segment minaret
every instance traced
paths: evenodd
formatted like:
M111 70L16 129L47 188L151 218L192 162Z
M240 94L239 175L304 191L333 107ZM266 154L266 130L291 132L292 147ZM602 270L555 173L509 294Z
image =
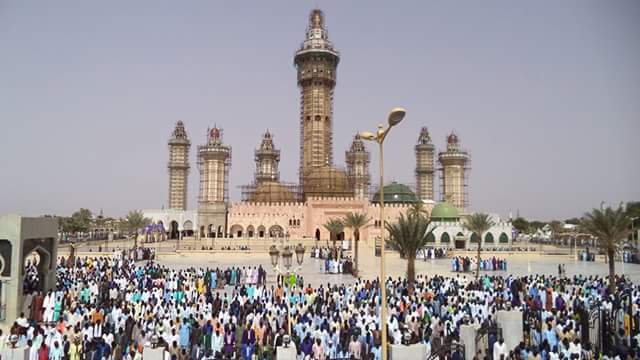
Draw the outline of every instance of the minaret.
M300 129L301 155L299 172L301 183L304 187L305 177L313 167L333 166L332 147L333 93L336 82L336 71L339 60L339 53L334 48L328 37L324 22L324 15L321 10L315 9L310 14L307 35L300 48L295 54L294 63L297 69L297 82L301 92Z
M189 152L191 143L189 141L182 121L178 121L173 132L171 137L168 142L169 150L169 161L168 165L169 179L169 200L168 205L170 209L187 210L187 196L189 165Z
M359 134L356 134L348 151L346 151L347 176L351 186L354 190L354 197L357 199L364 200L368 199L369 193L368 193L370 182L369 168L370 156Z
M208 140L206 145L198 146L198 162L200 173L200 183L199 206L198 213L201 236L212 237L220 237L226 235L226 215L228 196L228 176L231 163L231 147L223 144L222 139L222 134L219 128L215 127L208 130Z
M416 195L419 200L423 201L430 200L434 200L434 146L432 143L427 127L422 127L415 150L416 162L416 167L415 171L416 179Z
M268 130L263 136L262 141L259 148L255 150L256 174L256 184L260 184L264 182L270 181L279 182L279 172L278 168L280 159L280 150L275 149L275 148L272 136Z
M459 140L456 134L452 132L447 138L447 150L438 154L438 159L441 166L441 200L449 202L461 211L463 211L467 205L466 186L467 188L466 175L468 168L468 163L470 159L469 153L459 147Z

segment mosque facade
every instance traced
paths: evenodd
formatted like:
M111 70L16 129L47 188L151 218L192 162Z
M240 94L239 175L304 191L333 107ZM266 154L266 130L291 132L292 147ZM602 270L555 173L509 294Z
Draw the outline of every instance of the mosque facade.
M279 170L280 154L275 135L266 130L254 152L255 170L254 177L250 183L241 187L241 201L229 202L229 170L231 166L231 146L224 144L221 127L208 128L206 143L197 147L197 158L200 181L197 210L187 210L187 180L190 169L188 155L190 144L183 121L178 121L169 141L169 200L167 210L144 210L144 214L154 222L145 230L167 238L194 237L198 239L228 238L249 240L282 238L326 240L330 237L323 224L332 219L339 219L352 212L363 213L371 219L370 225L360 230L362 241L379 241L381 230L377 189L370 191L370 154L359 135L355 135L350 146L345 152L346 169L335 166L333 154L333 97L340 55L329 39L323 12L316 9L311 12L305 39L294 56L300 99L300 159L297 183L288 183L281 180ZM385 186L385 221L393 222L417 201L423 202L425 211L437 215L438 230L433 239L433 246L466 248L472 241L472 235L463 230L462 222L468 202L467 191L467 178L470 155L460 147L458 135L452 133L447 136L446 150L438 153L438 168L435 163L436 152L428 128L422 127L415 147L416 163L415 170L416 192L406 185L393 182ZM511 223L494 216L496 226L488 232L496 243L511 244ZM435 171L440 173L440 204L435 201ZM348 240L352 238L351 230L346 228L337 240Z

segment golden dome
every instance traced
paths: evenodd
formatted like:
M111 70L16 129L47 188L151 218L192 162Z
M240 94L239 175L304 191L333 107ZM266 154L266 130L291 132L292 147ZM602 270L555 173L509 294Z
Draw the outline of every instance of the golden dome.
M342 170L327 166L323 166L310 169L304 178L303 190L306 197L353 197L353 190L349 183L346 173Z
M285 186L278 182L270 181L258 185L254 192L250 195L249 202L276 203L293 202L295 201L295 197L292 191Z

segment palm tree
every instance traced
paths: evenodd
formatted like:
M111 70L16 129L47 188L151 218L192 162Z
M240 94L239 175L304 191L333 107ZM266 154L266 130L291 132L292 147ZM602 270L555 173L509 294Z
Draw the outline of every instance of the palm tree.
M364 227L368 224L371 219L367 217L367 215L363 213L355 213L351 212L346 215L342 221L344 226L353 230L354 246L354 264L353 275L356 276L358 275L358 246L360 238L360 229Z
M393 224L386 223L385 226L389 234L389 238L388 243L391 248L399 253L401 257L407 259L407 278L409 290L413 294L415 279L415 260L419 251L426 246L429 237L433 232L436 226L431 226L431 221L425 217L411 214L405 217L402 213L397 222Z
M475 213L470 215L464 220L463 225L464 228L472 233L476 233L478 236L477 249L476 264L477 262L476 271L476 279L480 278L479 277L481 254L481 246L484 233L488 231L495 224L488 214L482 213Z
M623 242L629 234L631 222L627 212L620 206L615 210L610 207L603 209L594 209L589 213L585 213L581 223L583 230L597 239L597 244L605 253L608 259L609 267L609 288L612 293L615 289L615 254L618 249L619 244Z
M123 221L123 226L134 238L134 248L137 248L137 240L138 230L146 225L152 221L147 218L145 218L142 212L138 210L131 210Z
M428 214L428 212L425 207L423 202L419 200L411 204L410 208L408 210L408 214L410 215L421 216L425 216L425 218Z
M344 225L341 220L337 219L329 219L323 226L329 231L330 235L330 239L332 242L335 250L337 237L344 229Z

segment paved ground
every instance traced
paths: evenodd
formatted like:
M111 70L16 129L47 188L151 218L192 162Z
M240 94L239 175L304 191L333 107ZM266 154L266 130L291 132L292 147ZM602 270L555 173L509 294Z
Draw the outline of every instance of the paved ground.
M558 264L565 264L568 277L578 274L587 276L598 275L602 276L608 274L608 266L601 256L594 262L578 262L572 256L552 255L546 255L539 253L515 252L510 254L502 253L485 253L483 257L495 255L507 259L508 265L508 270L488 273L505 275L510 274L520 275L533 274L540 274L557 275ZM210 252L192 252L174 253L175 243L159 243L161 254L158 261L165 265L179 268L192 266L200 267L256 266L261 264L269 273L273 274L270 263L269 255L265 252L257 253L244 253L220 251ZM320 260L312 259L306 254L304 263L299 272L304 278L314 286L324 283L352 283L356 280L350 275L321 274L320 270L321 264ZM380 263L378 258L373 256L373 249L369 246L362 244L360 250L360 274L363 279L373 279L379 276ZM416 265L417 274L430 275L438 274L452 276L458 275L451 272L451 259L444 259L418 261ZM388 252L386 256L386 268L388 276L398 277L404 275L406 270L406 261L399 258L396 253ZM633 281L640 281L640 265L616 263L616 273L628 275ZM90 247L96 252L98 243L84 244L84 252ZM108 247L127 246L122 242L110 242ZM66 247L62 247L59 255L65 255L68 251ZM471 256L475 256L474 252L462 253ZM81 256L89 253L83 252Z
M568 276L579 274L586 276L598 275L602 276L608 274L608 265L601 260L594 262L579 262L568 256L557 256L528 253L495 254L508 260L508 271L485 272L493 274L513 274L517 275L536 274L556 275L559 263L565 264L566 271ZM180 268L193 266L201 267L256 266L260 264L269 271L271 271L269 255L265 253L257 254L243 254L232 252L217 252L212 254L200 253L188 253L160 256L159 262L168 266ZM356 280L350 275L323 274L319 271L322 261L307 257L299 273L314 286L324 283L352 283ZM450 269L451 260L446 258L426 261L417 261L416 270L418 274L428 275L441 274L439 275L457 276ZM365 279L372 279L378 276L380 267L379 258L374 257L372 248L366 247L361 251L360 265L361 277ZM398 277L404 275L406 270L406 261L399 258L398 254L386 253L386 268L388 276ZM618 273L627 275L634 281L640 281L640 265L632 264L616 263L616 269Z

